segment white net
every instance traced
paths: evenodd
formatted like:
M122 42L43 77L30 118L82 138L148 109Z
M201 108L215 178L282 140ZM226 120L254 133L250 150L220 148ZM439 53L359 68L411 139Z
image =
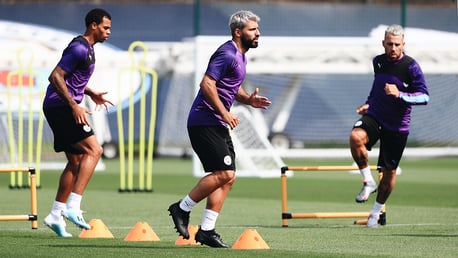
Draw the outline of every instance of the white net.
M278 177L279 173L279 169L285 165L280 157L266 137L260 130L259 124L263 124L262 117L257 111L250 112L245 106L237 106L233 108L232 112L238 116L241 122L232 132L232 138L236 152L237 177L253 176L260 177Z
M169 101L165 101L164 112L161 122L158 123L159 129L159 140L156 152L160 155L167 155L182 156L191 154L190 145L187 132L186 125L189 108L192 103L192 97L194 94L194 87L192 87L193 75L192 73L183 73L175 69L175 70L171 79L167 94Z

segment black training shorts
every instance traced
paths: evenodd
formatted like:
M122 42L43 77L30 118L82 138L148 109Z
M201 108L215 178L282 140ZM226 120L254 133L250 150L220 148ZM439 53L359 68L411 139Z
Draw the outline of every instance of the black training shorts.
M48 123L53 132L54 136L54 149L57 153L63 151L68 153L77 154L83 154L82 150L78 149L74 144L90 136L95 135L91 127L87 125L76 124L76 122L71 109L69 106L63 106L61 107L49 108L43 110Z
M365 130L368 136L368 142L365 147L369 150L373 147L378 140L380 140L380 151L378 161L378 166L385 167L390 170L395 169L399 166L400 161L407 142L408 134L404 133L395 132L384 129L374 118L368 115L364 115L355 123L353 128L361 128Z
M232 140L229 133L229 129L223 126L193 126L188 128L188 132L193 150L196 152L203 166L205 172L211 172L223 170L231 170L235 171L235 154Z

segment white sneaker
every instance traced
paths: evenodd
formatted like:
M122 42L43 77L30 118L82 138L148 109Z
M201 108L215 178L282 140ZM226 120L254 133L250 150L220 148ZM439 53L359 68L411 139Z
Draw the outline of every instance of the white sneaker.
M90 230L91 228L91 226L85 222L83 215L81 210L74 210L68 209L64 211L62 211L62 215L67 219L72 222L80 228Z
M370 228L377 228L379 223L378 224L379 220L379 215L370 214L367 221L367 227Z
M66 232L66 224L63 218L61 217L60 216L58 220L55 220L54 216L50 214L44 218L44 224L52 230L60 237L72 237L72 235L70 233Z
M356 196L355 201L359 203L361 203L367 201L370 195L371 194L376 192L377 190L377 186L375 182L365 182L367 181L363 182L363 186L359 194Z

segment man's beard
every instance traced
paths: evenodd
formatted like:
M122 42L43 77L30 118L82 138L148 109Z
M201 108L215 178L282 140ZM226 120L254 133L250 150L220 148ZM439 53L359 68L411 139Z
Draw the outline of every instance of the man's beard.
M246 48L248 49L251 48L256 48L258 47L258 43L257 41L255 42L254 40L248 39L244 37L242 37L241 40L242 45Z

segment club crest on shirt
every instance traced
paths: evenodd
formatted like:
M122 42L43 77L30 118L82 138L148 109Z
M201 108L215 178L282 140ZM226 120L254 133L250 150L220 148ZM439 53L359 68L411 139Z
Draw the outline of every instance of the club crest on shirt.
M223 160L225 165L231 165L232 163L232 158L228 155L226 155Z
M360 127L361 126L363 122L360 120L358 120L354 125L354 127Z
M90 132L92 130L90 126L86 125L85 126L84 124L83 129L85 132Z

